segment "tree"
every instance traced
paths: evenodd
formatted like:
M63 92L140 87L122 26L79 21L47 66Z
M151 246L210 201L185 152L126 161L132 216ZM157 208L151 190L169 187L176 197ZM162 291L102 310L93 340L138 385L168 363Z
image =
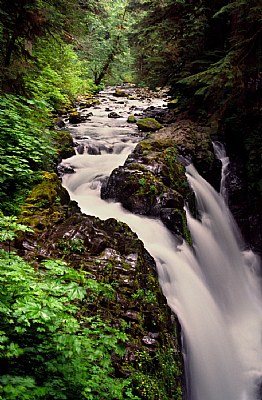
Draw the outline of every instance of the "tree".
M135 50L138 55L138 71L139 77L154 86L167 84L171 85L171 93L179 95L199 104L211 112L216 110L223 114L228 105L237 99L245 97L249 89L251 82L259 79L261 60L261 14L258 0L247 1L247 0L238 1L212 0L214 1L201 0L197 5L189 0L164 0L159 3L154 1L131 2L132 5L143 11L137 25L138 38L136 42Z
M88 60L88 67L91 72L91 76L98 86L104 79L114 79L114 70L116 80L121 81L125 80L129 75L131 61L128 41L127 36L130 24L130 15L127 9L127 0L123 1L122 0L112 1L106 1L98 16L96 13L86 15L86 24L88 28L88 34L80 39L80 46L79 51L83 58Z
M33 49L38 38L45 37L53 37L56 35L66 42L74 40L72 33L76 34L80 32L83 26L82 21L82 12L88 13L94 6L94 2L67 0L49 0L45 1L39 0L1 0L0 7L0 40L1 44L0 65L0 73L3 78L3 90L19 92L24 94L23 77L27 72L28 66L28 60L34 59Z

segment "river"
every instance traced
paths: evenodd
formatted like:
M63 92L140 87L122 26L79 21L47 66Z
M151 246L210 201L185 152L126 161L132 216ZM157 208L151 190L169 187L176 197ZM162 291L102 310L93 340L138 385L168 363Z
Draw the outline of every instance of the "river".
M113 87L99 94L101 104L92 110L91 120L76 126L69 127L81 153L63 161L62 165L73 168L76 173L63 175L63 184L70 194L71 199L76 200L84 213L104 219L113 217L128 224L138 235L151 255L156 259L160 283L169 305L179 318L183 333L183 341L185 348L185 366L188 400L257 400L261 398L259 391L262 374L262 309L261 280L259 259L254 253L243 248L241 236L223 198L225 174L229 162L223 169L221 194L217 193L197 172L191 164L186 168L188 180L196 195L197 203L201 219L195 220L187 209L187 218L193 241L192 249L185 242L180 245L160 221L132 214L122 208L120 204L102 200L100 196L101 184L115 167L122 165L141 137L135 126L126 122L127 117L131 111L140 113L140 109L153 105L162 107L164 103L162 99L150 99L138 100L118 99L113 96ZM121 118L107 118L110 110L117 112Z

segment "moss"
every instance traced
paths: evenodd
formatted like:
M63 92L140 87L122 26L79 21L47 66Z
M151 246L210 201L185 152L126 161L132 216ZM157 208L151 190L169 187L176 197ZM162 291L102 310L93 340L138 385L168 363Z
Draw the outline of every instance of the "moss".
M186 214L184 210L176 209L176 212L181 216L183 228L183 237L190 246L193 244L191 234L187 225L187 223Z
M114 96L119 97L128 97L128 93L122 90L117 90L114 92Z
M61 204L68 201L69 203L69 196L64 188L62 188L61 183L55 173L43 172L43 178L42 182L35 186L27 198L21 210L20 220L25 224L30 226L38 230L42 230L54 223L58 222L62 217L63 215L61 211Z
M150 139L142 140L137 147L137 152L143 156L142 160L144 164L149 165L155 164L158 165L161 172L162 179L162 183L166 186L175 190L183 196L185 200L191 195L191 193L185 174L185 169L183 165L177 160L177 150L172 139L168 138L164 139L154 140L154 139L150 141ZM139 170L142 170L141 166Z
M73 145L73 139L69 131L65 130L54 131L54 137L53 135L54 141L54 145L56 149L57 157L59 160L71 157L75 154L75 151Z
M136 123L136 119L134 115L130 115L127 120L128 123Z
M137 171L147 172L148 170L144 165L136 163L130 163L132 164L128 164L128 167L133 170L139 170Z
M167 103L167 107L170 109L173 109L177 107L179 99L177 98L175 99L174 99L170 101Z
M141 118L143 119L138 119L136 122L137 125L139 130L146 132L154 131L158 130L162 128L162 126L159 122L152 118Z

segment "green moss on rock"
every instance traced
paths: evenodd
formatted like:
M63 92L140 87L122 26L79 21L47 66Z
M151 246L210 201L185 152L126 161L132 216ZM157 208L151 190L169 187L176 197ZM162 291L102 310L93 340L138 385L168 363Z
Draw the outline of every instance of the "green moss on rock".
M136 120L136 123L138 127L138 129L145 132L156 131L162 128L162 126L159 122L152 118L144 118Z
M134 115L130 115L127 120L128 123L136 123L136 119Z
M63 204L68 204L70 200L68 193L61 185L61 183L55 173L43 172L43 178L42 182L35 186L27 198L21 210L20 220L25 224L37 230L41 231L45 229L49 226L60 221L63 216L62 209Z
M73 139L69 131L65 130L54 131L54 144L56 149L57 157L59 160L71 157L75 154L75 151L73 145Z
M116 90L113 95L116 97L128 97L128 93L122 90Z

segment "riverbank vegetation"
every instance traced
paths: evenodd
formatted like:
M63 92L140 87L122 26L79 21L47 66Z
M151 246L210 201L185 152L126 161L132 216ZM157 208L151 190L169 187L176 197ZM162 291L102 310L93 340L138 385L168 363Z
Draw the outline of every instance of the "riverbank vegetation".
M185 117L211 127L213 135L225 141L230 153L244 168L243 189L247 197L246 209L252 209L254 217L262 222L261 209L262 194L261 167L262 142L261 137L261 63L262 59L261 36L261 9L259 0L202 0L197 3L187 0L90 0L2 0L0 4L0 207L1 247L0 256L1 312L0 335L2 370L0 378L0 400L63 399L181 399L181 359L168 348L168 331L162 342L166 347L163 352L140 352L136 366L116 373L117 360L123 358L125 345L129 340L130 331L120 326L115 327L98 313L90 317L83 312L83 302L88 309L86 293L93 299L102 296L101 303L107 304L108 296L115 296L114 284L95 283L83 271L74 269L62 260L74 252L79 258L84 250L83 242L60 243L60 253L53 254L59 259L46 261L40 251L27 261L13 251L21 246L20 234L31 235L27 228L16 220L31 189L51 176L61 156L61 131L54 129L56 117L71 111L80 95L91 97L103 87L127 82L154 89L168 85L174 115ZM178 377L173 386L165 380L167 374ZM56 220L66 218L63 203ZM154 280L150 294L155 301ZM136 329L142 330L140 321L135 321ZM52 200L57 204L62 200L56 196ZM38 203L39 209L51 204ZM158 366L158 371L154 371L154 360ZM145 185L142 177L139 189ZM134 353L137 343L129 351ZM146 289L137 287L144 294ZM149 184L149 192L155 189ZM165 319L161 311L159 319Z

